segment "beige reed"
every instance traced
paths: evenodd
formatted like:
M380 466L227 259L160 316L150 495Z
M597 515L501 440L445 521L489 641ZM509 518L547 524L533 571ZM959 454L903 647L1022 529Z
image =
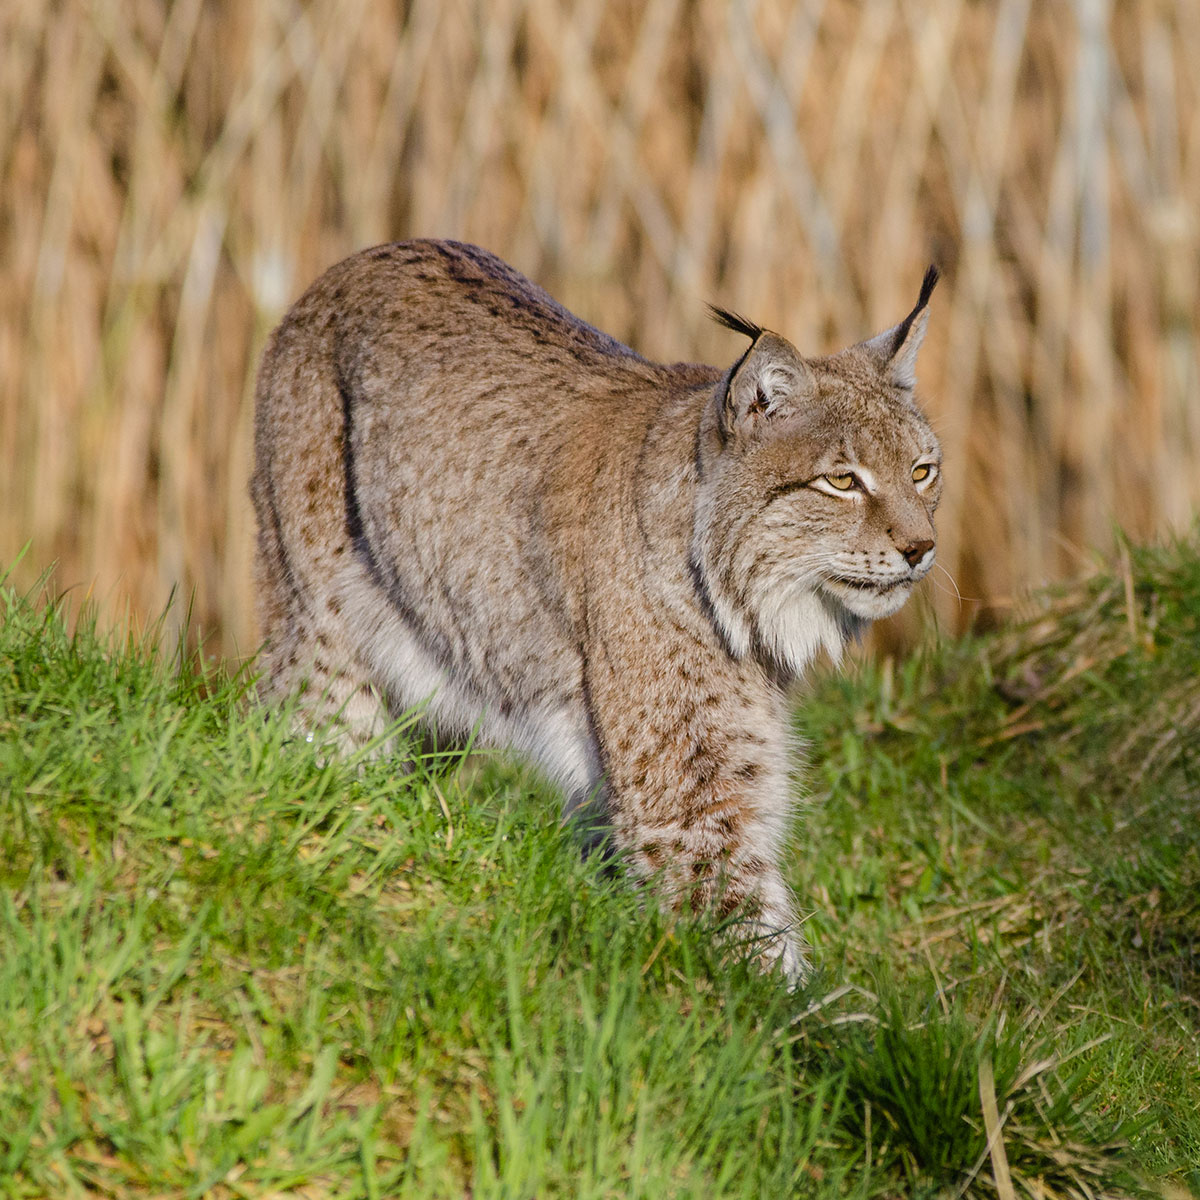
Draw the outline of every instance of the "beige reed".
M960 604L944 575L930 602L953 625L1027 584L1079 570L1081 549L1105 546L1116 523L1138 538L1189 523L1200 498L1200 6L1188 0L809 0L494 0L310 0L175 0L10 0L0 21L0 562L32 543L17 575L26 584L57 559L57 586L83 585L108 612L154 615L177 587L212 650L247 650L256 643L251 586L250 409L255 364L268 328L324 266L366 244L419 234L464 237L498 252L586 318L657 359L732 360L739 342L706 319L705 300L735 307L814 354L870 334L905 306L931 257L944 268L920 379L947 456L939 558L968 600Z

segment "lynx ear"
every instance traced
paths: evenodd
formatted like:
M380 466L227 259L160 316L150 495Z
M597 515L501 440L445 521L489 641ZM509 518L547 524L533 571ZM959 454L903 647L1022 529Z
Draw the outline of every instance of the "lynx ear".
M815 387L812 375L797 351L783 338L724 310L713 308L716 319L731 328L753 338L752 345L726 377L722 402L721 427L726 432L752 432L762 420L787 415L812 396Z
M910 390L915 386L915 363L917 354L925 335L929 317L928 306L931 294L940 276L937 266L932 265L926 270L917 304L907 317L895 327L867 341L864 346L876 359L881 371L894 386Z

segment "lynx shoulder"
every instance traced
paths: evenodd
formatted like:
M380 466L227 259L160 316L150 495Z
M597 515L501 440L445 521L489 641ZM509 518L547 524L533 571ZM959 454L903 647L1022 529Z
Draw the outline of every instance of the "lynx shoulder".
M914 401L914 365L937 272L928 272L915 308L894 328L831 356L805 357L779 335L720 309L717 319L748 337L748 348L730 368L655 364L581 321L490 253L461 243L417 241L372 248L330 269L298 302L269 340L258 379L253 494L258 520L257 582L265 643L263 689L269 698L299 691L305 720L337 723L349 745L380 734L392 715L419 705L437 730L523 750L562 784L565 814L597 811L633 872L654 878L666 904L742 913L764 956L798 978L806 965L781 864L792 796L787 686L822 649L834 657L867 622L896 612L933 563L941 458L938 442Z

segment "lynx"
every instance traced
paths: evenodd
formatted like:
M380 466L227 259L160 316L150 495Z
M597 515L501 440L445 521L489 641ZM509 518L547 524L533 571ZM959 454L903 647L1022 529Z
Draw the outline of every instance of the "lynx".
M750 340L733 367L653 363L579 319L488 251L448 241L414 241L371 248L328 270L293 307L268 343L258 380L253 494L258 520L257 582L265 643L262 689L268 699L300 691L303 720L337 723L346 745L375 739L395 716L417 705L435 730L525 752L562 785L564 817L599 818L618 857L670 907L733 915L757 957L800 981L809 967L782 866L793 801L789 686L822 650L834 659L870 621L895 613L933 564L941 468L939 443L914 401L914 366L938 272L927 271L916 307L893 329L828 357L804 357L781 336L720 308L715 318Z

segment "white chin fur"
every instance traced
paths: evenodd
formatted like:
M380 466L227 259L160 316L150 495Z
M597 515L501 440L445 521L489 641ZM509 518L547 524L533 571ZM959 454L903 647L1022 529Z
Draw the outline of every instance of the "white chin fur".
M853 615L866 620L876 620L892 616L901 609L911 594L912 584L908 582L898 584L884 591L875 591L855 587L830 580L823 585L828 594Z
M760 606L755 617L760 638L777 663L798 678L823 649L835 663L840 660L845 641L852 631L840 616L837 609L816 593L791 591L770 598Z

